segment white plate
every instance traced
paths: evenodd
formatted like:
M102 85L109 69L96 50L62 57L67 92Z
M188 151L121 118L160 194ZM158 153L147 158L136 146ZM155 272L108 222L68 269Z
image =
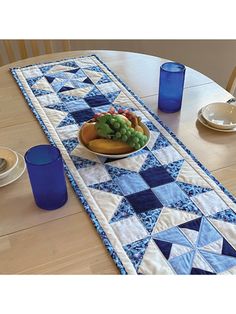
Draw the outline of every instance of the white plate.
M221 129L215 128L207 123L207 122L202 115L202 109L200 109L200 111L198 113L198 121L208 128L216 131L223 132L236 132L236 128L230 129Z
M1 179L0 180L0 187L6 186L7 185L15 181L19 178L20 178L23 173L24 173L26 166L24 158L21 154L17 153L18 157L18 162L16 166L9 175Z
M210 125L215 128L222 129L231 129L236 127L236 107L235 105L223 102L216 102L218 103L213 103L209 104L202 108L202 115L209 125Z

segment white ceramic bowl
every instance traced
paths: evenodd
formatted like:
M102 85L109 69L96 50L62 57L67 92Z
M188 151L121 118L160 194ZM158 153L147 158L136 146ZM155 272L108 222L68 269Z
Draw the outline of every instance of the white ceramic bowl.
M17 153L9 148L5 147L0 147L0 158L2 158L6 160L6 166L3 171L4 172L0 172L0 180L4 178L9 175L12 171L17 165L18 161L18 157Z
M212 103L202 108L202 116L204 117L208 124L216 128L223 129L231 129L236 127L236 106L234 105L222 102L217 102L219 103Z
M144 146L137 150L135 150L131 152L124 154L104 154L93 151L88 148L83 142L81 138L80 130L79 133L79 138L80 142L84 147L85 149L94 154L108 158L113 159L124 158L129 156L130 155L139 151L145 147L146 147L150 139L150 132L146 125L141 122L140 121L140 126L143 128L144 132L144 133L148 138L147 142Z

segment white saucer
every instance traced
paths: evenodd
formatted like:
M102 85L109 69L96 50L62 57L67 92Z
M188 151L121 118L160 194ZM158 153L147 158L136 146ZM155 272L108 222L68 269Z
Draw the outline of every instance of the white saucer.
M198 118L199 122L200 122L205 126L210 129L221 132L236 132L236 127L231 129L221 129L215 128L207 123L207 122L202 115L202 109L200 109L198 113Z
M18 157L18 162L16 166L12 172L8 175L0 180L0 187L6 186L7 185L15 181L24 173L26 166L24 158L21 154L17 153Z

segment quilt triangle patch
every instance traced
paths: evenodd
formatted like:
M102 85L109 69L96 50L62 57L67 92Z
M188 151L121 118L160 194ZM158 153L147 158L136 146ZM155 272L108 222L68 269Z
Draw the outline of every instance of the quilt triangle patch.
M218 240L222 237L219 233L211 224L205 217L202 217L200 230L199 235L198 243L197 246L200 247L204 246L210 243Z
M69 154L71 153L79 143L77 137L73 138L62 140L62 144L64 145L66 149Z
M207 271L200 269L196 268L192 268L191 273L191 275L214 275L217 273Z
M140 220L149 233L152 233L153 229L160 214L161 210L162 209L153 209L155 210L151 210L140 213L138 215L139 220Z
M118 105L122 107L125 107L123 106L130 108L128 107L135 108L136 108L135 104L126 96L124 92L120 92L118 96L113 102L113 104Z
M192 213L187 212L185 211L181 211L176 209L165 207L164 207L161 212L161 213L153 230L153 234L170 228L176 226L180 225L182 223L198 218L198 216Z
M123 198L123 197L116 194L117 195L110 193L106 192L91 188L89 188L89 190L93 197L96 202L101 209L107 220L110 221L117 209Z
M150 239L149 237L144 239L143 239L124 246L124 248L131 261L135 268L137 270L141 262L144 255Z
M125 169L130 171L139 172L141 168L147 157L148 153L143 153L138 155L129 157L130 158L125 158L119 159L105 164L113 167Z
M166 167L165 165L165 168L170 174L174 179L176 179L182 166L184 162L184 158L183 160L176 161L167 165Z
M206 245L201 248L201 249L212 252L219 254L222 254L223 240L223 238L221 238L217 240Z
M117 91L109 93L106 94L106 98L111 102L109 103L113 103L117 97L120 93L122 91ZM115 108L118 109L120 108Z
M107 192L120 195L122 196L123 194L120 189L118 185L112 180L104 182L100 183L97 183L89 186L92 187L90 188L96 189Z
M150 152L147 156L140 170L140 171L144 171L148 169L153 167L157 167L161 166L160 162L156 159L154 155Z
M91 160L85 159L87 158L83 158L76 156L71 156L71 160L72 160L76 168L79 169L91 166L96 165L96 162L95 162Z
M185 161L182 166L176 179L176 181L187 183L191 185L193 185L207 188L211 188L209 184Z
M133 171L132 171L120 168L106 164L105 163L105 167L108 172L112 178L112 179L116 179L116 178L126 174L126 175L129 174L133 174L137 172Z
M198 231L193 230L185 228L181 228L181 230L184 234L189 240L193 245L195 245L198 239L199 234Z
M71 152L71 156L75 156L88 160L98 163L100 163L100 161L96 155L92 153L91 153L81 145L80 144Z
M153 239L161 240L167 242L179 244L185 246L192 248L193 247L191 243L190 242L177 227L173 227L173 228L168 229L160 232L154 235L153 234Z
M134 213L134 211L130 204L129 204L125 198L123 198L117 209L114 213L112 217L111 218L110 223L113 223L125 218L127 218L133 215Z
M73 90L68 90L63 92L62 91L63 95L72 96L76 97L83 98L92 90L93 86L89 86L89 84L87 87L72 89Z
M74 124L78 125L77 124L75 120L71 114L66 113L67 115L65 117L60 123L57 127L58 128L59 128L70 125L76 125Z
M155 275L153 274L166 275L175 274L174 270L171 267L164 256L163 255L158 247L152 239L149 242L142 260L138 269L140 273L145 274L150 274Z
M214 271L203 257L197 250L195 253L195 254L192 265L193 268L200 269L203 271L212 272Z
M44 108L44 111L50 120L51 124L52 123L55 128L59 126L63 120L67 117L68 113L66 112Z
M169 257L169 260L176 257L184 254L193 250L192 248L178 244L172 244L172 246Z
M222 255L217 254L208 252L206 251L200 250L200 252L205 259L217 273L223 272L231 268L236 265L236 258L234 257Z
M169 259L170 254L172 246L172 243L156 239L153 239L156 244L160 250L167 260Z
M192 262L194 255L194 251L191 251L187 253L176 257L170 260L169 261L169 262L177 274L184 275L190 274L192 266Z
M41 78L34 83L31 87L33 89L42 90L50 92L53 92L53 90L51 86L48 82L43 76L42 78Z
M84 71L84 73L89 77L91 81L95 84L103 77L103 73L102 72L98 72L96 71L90 70L87 68L82 70Z
M157 139L152 148L152 151L158 150L158 149L169 146L170 144L168 140L160 133Z
M190 184L182 182L178 182L178 181L176 182L181 189L190 197L195 196L199 194L207 192L213 190L210 188L208 188L197 186Z
M150 131L150 138L148 143L147 146L150 150L152 150L160 134L160 132L152 131Z

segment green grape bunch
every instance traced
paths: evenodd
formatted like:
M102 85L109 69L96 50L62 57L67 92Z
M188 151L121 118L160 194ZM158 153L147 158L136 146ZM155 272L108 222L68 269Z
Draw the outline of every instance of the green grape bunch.
M115 140L119 140L127 144L136 150L140 149L142 147L146 144L148 139L147 136L140 132L135 130L132 126L132 122L127 119L125 119L118 115L106 114L96 118L96 127L97 133L100 137Z

